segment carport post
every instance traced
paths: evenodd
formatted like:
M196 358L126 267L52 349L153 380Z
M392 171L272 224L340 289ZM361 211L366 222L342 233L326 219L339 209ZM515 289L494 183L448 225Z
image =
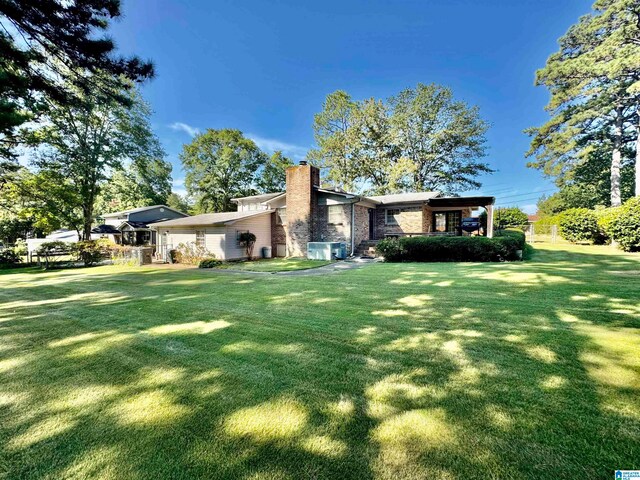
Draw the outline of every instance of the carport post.
M493 233L494 227L493 229L494 219L494 210L493 205L487 205L485 207L487 214L487 229L486 236L489 238L493 238Z

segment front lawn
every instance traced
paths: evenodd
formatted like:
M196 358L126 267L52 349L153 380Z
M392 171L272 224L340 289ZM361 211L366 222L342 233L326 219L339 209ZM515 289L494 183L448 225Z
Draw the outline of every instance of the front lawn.
M102 267L54 272L0 271L0 479L62 479L228 478L233 479L463 479L472 478L587 479L612 478L614 469L640 467L640 255L617 253L606 247L539 246L531 261L502 264L378 264L327 276L226 275L194 269Z
M332 261L316 260L311 260L304 258L274 258L272 259L263 259L250 261L234 262L225 262L214 268L242 271L265 272L280 272L289 271L310 269L319 267L333 263Z

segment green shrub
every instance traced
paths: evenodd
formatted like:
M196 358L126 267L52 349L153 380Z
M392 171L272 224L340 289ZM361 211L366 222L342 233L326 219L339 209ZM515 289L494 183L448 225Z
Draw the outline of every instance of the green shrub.
M253 250L256 240L256 235L250 232L242 232L239 236L238 240L239 240L240 245L244 246L248 258L250 261L253 257Z
M599 229L596 214L592 211L585 208L577 208L564 211L559 217L559 234L566 240L573 243L584 242L593 242L597 240L599 236Z
M619 244L620 248L626 251L640 251L640 197L634 197L624 203L621 207L617 207L606 224L607 232L613 240Z
M6 268L16 266L22 262L20 257L14 250L10 249L5 249L0 252L0 268Z
M386 261L392 262L401 261L402 252L399 240L395 238L387 238L378 242L376 246L376 252L384 257Z
M199 262L198 268L203 268L201 269L210 268L215 268L221 264L222 262L213 258L207 258L209 259L204 259Z
M45 256L57 254L57 255L70 254L72 251L72 244L67 242L61 241L51 241L49 242L44 242L37 248L36 252L38 255Z
M204 259L212 258L213 254L208 251L204 246L200 246L193 242L179 243L175 251L175 262L180 263L193 265L197 265Z
M13 249L14 253L19 256L26 256L28 253L28 249L26 241L24 239L18 238L15 243Z
M77 259L83 262L85 266L91 266L96 264L110 256L110 248L112 244L109 240L99 239L101 240L96 240L80 241L74 244L72 248L73 253L79 258Z
M511 260L519 259L518 250L522 250L524 244L521 237L514 232L495 238L479 237L408 237L397 240L382 240L376 247L377 251L384 256L386 261L393 262L465 262L469 261L484 262Z
M526 235L521 229L517 228L507 228L509 229L499 230L495 232L495 238L503 240L505 238L513 239L519 247L519 249L523 249L526 244Z
M497 208L494 212L494 227L497 229L502 229L510 227L524 230L528 223L528 215L518 207L504 207L502 208Z

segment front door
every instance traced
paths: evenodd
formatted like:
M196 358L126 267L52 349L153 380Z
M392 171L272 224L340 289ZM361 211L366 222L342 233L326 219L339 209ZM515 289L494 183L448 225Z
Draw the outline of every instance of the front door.
M376 215L376 210L374 209L370 209L368 210L369 214L369 240L373 240L375 239Z

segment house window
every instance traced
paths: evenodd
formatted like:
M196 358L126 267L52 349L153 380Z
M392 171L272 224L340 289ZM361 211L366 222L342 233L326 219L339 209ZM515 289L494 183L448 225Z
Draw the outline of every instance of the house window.
M433 217L433 231L443 233L457 233L460 225L461 219L461 211L448 211L446 212L434 212Z
M242 246L240 240L240 238L241 234L245 233L249 233L249 230L236 230L236 243L238 247Z
M328 224L338 225L343 223L343 209L342 205L329 205L328 208Z
M385 223L388 225L398 225L398 219L400 215L400 209L386 209L385 216Z
M276 224L279 225L286 225L287 218L286 211L286 207L276 208Z
M205 231L200 230L196 230L196 246L199 247L205 247Z

